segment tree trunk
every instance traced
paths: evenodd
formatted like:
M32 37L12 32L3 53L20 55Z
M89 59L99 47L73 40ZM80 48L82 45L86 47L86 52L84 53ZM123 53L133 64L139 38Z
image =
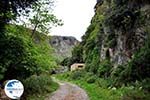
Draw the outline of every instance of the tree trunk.
M38 24L39 23L37 23L32 31L31 37L32 39L36 31Z

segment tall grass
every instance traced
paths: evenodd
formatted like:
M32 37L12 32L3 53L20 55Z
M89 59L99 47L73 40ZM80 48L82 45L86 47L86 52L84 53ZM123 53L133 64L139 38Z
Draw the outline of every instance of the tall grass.
M100 78L98 78L94 81L96 82L89 83L87 82L85 76L86 77L88 76L84 75L85 77L80 78L82 77L75 79L71 79L73 78L69 75L73 75L72 72L68 72L70 73L67 73L55 75L55 77L61 80L68 81L72 83L76 84L82 88L86 91L90 99L91 100L149 100L150 96L149 94L145 93L144 92L142 89L129 85L130 86L123 86L116 88L118 87L115 87L111 86L111 81L109 80L104 79ZM79 74L78 76L80 76Z
M23 81L23 83L25 87L25 92L23 98L23 99L32 100L36 100L34 99L39 100L40 100L44 99L46 95L51 93L57 89L58 88L58 84L54 82L53 81L49 75L42 75L38 76L34 75L30 77Z

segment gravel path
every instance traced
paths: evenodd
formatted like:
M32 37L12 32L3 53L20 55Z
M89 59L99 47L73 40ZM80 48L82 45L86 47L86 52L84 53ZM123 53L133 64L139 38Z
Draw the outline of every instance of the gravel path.
M66 82L61 82L57 80L53 77L53 80L57 82L57 84L58 82L60 86L58 90L53 93L51 93L53 94L46 99L47 100L89 100L88 97L88 96L85 91L76 85Z

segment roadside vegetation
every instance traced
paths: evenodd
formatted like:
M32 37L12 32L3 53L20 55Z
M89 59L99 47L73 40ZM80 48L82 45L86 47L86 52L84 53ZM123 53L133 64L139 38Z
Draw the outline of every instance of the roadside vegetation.
M56 59L53 56L53 48L46 42L48 42L50 37L47 36L36 32L33 38L31 38L31 30L23 27L24 26L12 25L8 25L6 26L7 38L8 40L2 43L0 43L5 49L3 49L3 57L1 54L2 59L1 60L3 63L3 70L0 70L0 77L3 82L4 82L9 79L17 79L24 83L23 84L25 88L25 91L22 99L33 100L35 100L37 95L38 96L40 100L45 97L47 93L50 93L54 91L58 88L58 84L52 81L50 74L51 70L57 67Z
M148 92L144 91L141 86L137 83L133 85L131 84L126 85L119 86L121 87L116 87L112 85L112 84L114 80L99 78L90 73L88 73L83 70L78 70L80 71L69 72L61 74L54 75L54 77L58 78L59 80L66 81L76 84L82 88L86 91L90 99L91 100L149 100L150 96Z
M95 14L91 21L91 23L82 37L82 41L76 46L72 52L72 57L65 59L62 63L70 68L70 65L77 63L85 63L85 70L72 72L58 76L63 79L67 79L70 81L77 82L82 87L87 90L92 100L120 100L118 99L125 100L149 100L150 96L150 61L149 63L150 55L150 15L149 8L150 4L149 0L105 0L97 0L97 3L95 7ZM136 31L140 29L140 33ZM139 35L144 37L146 38L139 37Z
M84 36L82 37L82 41L77 45L75 47L72 52L72 57L64 59L65 60L60 63L64 66L68 66L70 69L70 65L77 63L85 63L85 69L61 74L55 75L58 79L68 81L77 84L81 87L86 90L91 100L149 100L150 96L150 25L150 10L149 8L150 4L149 0L97 0L97 3L95 7L95 14L91 21L91 25L87 29ZM58 60L54 57L53 53L53 49L49 44L49 36L47 35L51 26L63 25L61 21L57 19L55 15L49 14L49 10L46 8L44 8L44 4L51 6L52 5L48 3L54 3L52 2L45 2L42 0L1 0L0 3L0 68L0 86L3 88L6 81L10 79L17 79L24 83L25 88L25 92L22 99L33 100L40 100L44 99L47 94L53 92L58 88L58 84L54 82L49 74L58 66ZM20 15L25 15L30 23L29 27L32 29L27 28L28 24L23 22L23 25L18 25L10 23L12 20L16 20ZM29 12L32 13L36 15L29 16ZM28 9L32 9L31 11Z
M24 80L23 83L25 86L25 92L22 99L23 100L26 98L28 100L45 100L46 97L50 95L50 93L51 93L57 90L59 86L57 83L53 82L53 80L52 80L50 75L45 75L47 74L38 76L34 75Z
M37 100L37 95L39 100L41 100L45 97L47 93L50 93L54 91L58 88L58 84L52 81L51 77L49 72L58 66L53 54L53 49L49 44L50 35L49 37L47 34L47 25L51 24L52 27L52 25L61 24L59 20L53 14L48 11L44 10L46 9L40 10L45 7L44 6L48 5L52 7L53 2L49 2L52 0L29 0L31 1L19 0L7 1L2 0L1 2L0 0L1 9L0 7L0 95L2 91L7 80L13 79L17 79L21 81L23 83L25 90L23 95L22 100ZM27 23L23 23L19 20L18 20L20 16L28 17L27 18L31 22L29 27ZM31 18L33 16L29 16L29 13L32 13L37 14ZM23 25L17 25L17 20L21 24ZM30 27L31 25L32 24L36 25L34 27ZM39 23L39 17L42 18ZM41 4L39 9L38 10L39 4ZM38 18L34 17L37 15ZM1 97L1 94L0 96L0 100L3 95Z

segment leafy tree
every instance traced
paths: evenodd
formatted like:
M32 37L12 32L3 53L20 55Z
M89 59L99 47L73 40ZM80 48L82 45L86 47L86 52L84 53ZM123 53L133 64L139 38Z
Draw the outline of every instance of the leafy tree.
M79 45L75 46L75 47L72 52L72 58L71 58L73 63L83 63L83 49L82 45Z
M69 63L71 58L69 57L68 57L64 59L60 64L63 66L69 66Z
M77 45L76 45L73 50L72 53L72 57L68 57L63 60L60 64L63 66L68 66L69 70L70 68L70 66L74 63L83 63L84 62L83 59L83 48L81 44Z
M28 76L30 76L32 67L28 67L30 66L34 66L34 62L30 62L35 60L30 59L32 58L30 56L29 58L28 51L26 49L25 43L24 42L21 38L12 36L7 36L10 38L8 38L2 42L0 44L1 48L2 47L4 48L0 50L1 55L0 58L0 76L1 74L0 80L3 79L15 78L19 76L19 77L23 77L24 78Z
M4 27L4 25L17 15L19 11L18 12L19 7L20 9L24 9L24 10L28 7L32 5L30 4L32 4L37 0L0 0L0 29L1 31Z
M46 39L41 39L39 43L38 44L34 42L32 38L31 40L30 34L31 30L25 28L20 26L10 25L6 25L6 27L7 37L4 39L0 39L0 47L3 47L1 48L0 49L0 82L2 82L8 79L24 79L30 76L31 75L36 74L38 75L44 72L44 73L48 71L53 67L56 67L57 65L53 57L52 56L52 50L47 43L46 35L45 37L40 36L41 38L45 38ZM39 34L38 32L37 34Z
M0 0L0 80L3 79L5 78L3 77L7 77L6 72L7 70L9 74L9 71L7 69L11 70L12 68L16 69L14 68L18 67L19 72L21 72L22 69L26 69L25 66L21 67L19 67L23 62L27 56L28 52L27 54L24 43L21 38L12 36L10 36L6 33L8 32L4 32L5 30L5 26L10 20L15 19L18 14L19 14L19 10L18 9L22 10L26 10L26 8L31 6L36 0ZM18 73L18 77L20 75L24 75L23 73ZM24 72L29 72L31 71L24 70ZM30 61L29 58L28 60ZM12 74L11 76L13 76Z
M16 16L20 15L22 11L30 11L26 8L37 7L36 10L40 6L39 2L36 2L35 3L36 0L27 0L29 1L23 0L1 0L0 3L1 6L0 11L0 31L1 33L3 28L6 31L3 31L4 34L0 34L0 80L1 82L6 80L9 79L15 78L16 79L23 79L28 77L31 75L35 74L39 74L48 70L52 67L55 67L56 65L55 61L53 59L50 54L49 46L46 45L47 42L44 42L39 44L35 44L34 41L31 40L28 35L31 34L31 30L27 30L27 29L19 27L18 26L12 27L14 25L6 25L9 21L16 18ZM44 13L41 12L40 15L48 17L45 15L49 13L48 12ZM34 2L34 5L32 6L30 5ZM51 20L55 18L53 15L53 17L51 16L52 17ZM51 18L47 18L45 20L49 19ZM45 25L45 21L43 24ZM41 9L43 9L42 6ZM38 6L34 6L37 5L38 5Z
M32 5L29 13L24 12L20 13L22 14L22 16L26 17L27 21L25 22L24 22L28 27L32 27L33 31L32 32L32 38L34 34L35 36L35 32L38 31L44 33L44 34L48 34L50 29L51 29L52 26L56 26L59 25L59 26L63 25L61 20L57 19L55 15L53 13L52 15L52 10L54 9L52 9L54 2L51 0L39 0L34 4Z

